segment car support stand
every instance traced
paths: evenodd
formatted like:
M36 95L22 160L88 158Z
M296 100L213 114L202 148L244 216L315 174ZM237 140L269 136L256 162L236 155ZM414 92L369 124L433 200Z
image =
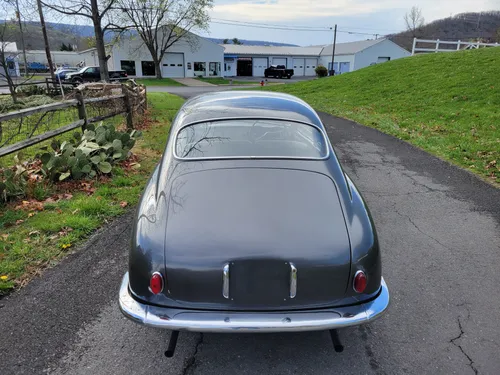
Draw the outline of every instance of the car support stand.
M329 331L331 336L332 342L334 346L334 350L338 353L343 352L344 348L345 347L341 344L337 329L332 329L330 330Z
M164 354L165 354L165 356L169 358L173 357L176 348L179 331L174 330L174 331L171 332L171 335L169 341L168 347Z

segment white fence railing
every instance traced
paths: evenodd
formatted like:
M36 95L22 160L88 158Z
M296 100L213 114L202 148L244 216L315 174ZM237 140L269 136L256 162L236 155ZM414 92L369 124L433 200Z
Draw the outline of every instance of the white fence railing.
M500 43L484 43L478 42L452 41L431 40L414 38L413 43L412 51L412 55L419 53L444 52L452 52L460 50L469 49L477 49L483 47L496 47L500 46ZM426 47L420 47L418 46L425 43Z

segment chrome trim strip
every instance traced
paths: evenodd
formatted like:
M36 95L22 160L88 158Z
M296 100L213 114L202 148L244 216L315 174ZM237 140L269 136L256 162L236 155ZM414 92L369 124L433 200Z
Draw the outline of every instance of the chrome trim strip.
M226 263L223 268L223 285L222 294L224 298L229 299L229 279L230 275L229 270L229 263Z
M178 330L200 332L290 332L324 330L335 329L369 323L383 315L390 303L389 291L385 282L382 277L380 294L374 300L361 304L336 308L328 308L317 310L295 312L291 311L263 312L207 311L185 310L176 308L160 307L142 303L133 298L129 290L129 276L127 272L123 278L119 294L119 306L123 314L128 318L136 322L147 326L172 330Z
M293 263L290 263L290 298L295 298L297 291L297 269Z
M251 117L242 117L220 118L216 118L208 120L202 120L184 124L175 131L172 146L172 153L175 159L183 161L221 160L253 160L257 159L270 160L326 160L330 157L331 151L330 152L331 145L325 131L318 125L311 123L283 118L278 118L253 116ZM260 120L281 121L285 121L307 125L316 128L321 134L326 147L326 155L322 157L304 157L282 156L236 156L214 157L207 157L187 158L178 156L176 152L176 145L179 132L186 127L202 123L213 122L230 121L232 120Z

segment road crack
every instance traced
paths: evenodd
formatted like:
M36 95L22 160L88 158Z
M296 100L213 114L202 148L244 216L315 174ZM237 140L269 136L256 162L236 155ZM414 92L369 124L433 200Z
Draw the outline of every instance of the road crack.
M397 210L395 210L396 213L402 217L404 217L412 224L415 229L425 236L431 239L435 242L442 246L442 247L447 249L449 250L453 250L447 246L434 237L426 233L418 227L414 221L412 220L410 216L401 213Z
M458 348L467 359L469 362L469 366L474 372L477 375L479 374L478 369L475 367L473 359L468 355L460 344L456 343L456 341L461 339L464 334L464 330L459 316L457 319L460 331L459 335L454 338L450 339L450 343ZM468 316L469 318L470 316L470 311Z
M193 353L190 357L185 360L184 366L182 371L182 375L188 375L188 374L190 370L195 368L196 366L196 357L199 350L199 348L203 342L203 333L200 333L200 336L197 342L196 341L195 349Z

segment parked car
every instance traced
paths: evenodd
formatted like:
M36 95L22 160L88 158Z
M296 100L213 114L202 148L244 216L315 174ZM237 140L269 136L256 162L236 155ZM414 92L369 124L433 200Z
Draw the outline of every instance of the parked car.
M66 68L60 68L56 69L55 74L57 80L63 81L66 79L66 75L69 73L71 73L76 72L80 70L79 68L68 67Z
M210 332L262 332L330 330L336 351L341 349L336 329L370 322L382 315L389 305L389 292L381 273L381 259L375 227L364 200L339 163L320 119L311 107L292 95L264 92L229 91L202 95L185 102L173 123L162 160L154 171L144 191L134 219L128 271L123 278L119 294L119 305L124 315L134 321L148 326L173 330L166 356L173 355L179 330Z
M281 78L285 77L289 79L294 75L294 70L292 69L288 69L283 65L271 65L269 68L265 69L264 74L266 78L270 77Z
M84 67L76 72L66 74L66 81L70 81L71 83L78 84L86 82L93 82L101 80L100 73L100 67ZM123 70L119 70L115 71L109 71L109 76L111 80L117 80L127 78L127 73Z

